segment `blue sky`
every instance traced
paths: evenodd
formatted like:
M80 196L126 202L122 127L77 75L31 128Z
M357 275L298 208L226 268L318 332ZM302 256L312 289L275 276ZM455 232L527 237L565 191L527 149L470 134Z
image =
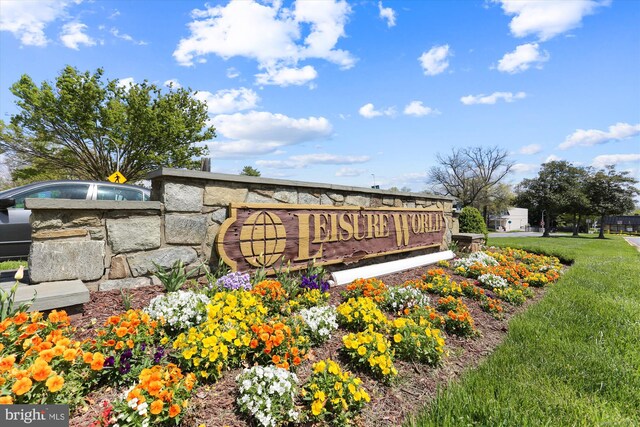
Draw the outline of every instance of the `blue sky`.
M218 136L209 144L214 172L237 173L247 164L258 168L263 176L360 186L409 187L415 191L426 189L426 171L435 164L436 152L445 154L453 148L495 144L509 151L516 166L508 181L515 183L535 175L540 164L550 159L562 159L586 166L612 164L640 179L640 2L627 0L496 1L249 1L142 1L0 0L0 117L5 120L17 111L9 87L25 72L37 82L53 79L67 63L84 71L103 67L108 78L179 85L199 91L198 97L206 102Z

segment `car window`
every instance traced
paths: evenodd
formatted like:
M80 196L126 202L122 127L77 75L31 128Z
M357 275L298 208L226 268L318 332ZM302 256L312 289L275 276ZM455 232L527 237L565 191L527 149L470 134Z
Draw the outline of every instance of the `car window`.
M39 198L62 199L86 199L89 187L89 184L55 184L24 192L14 197L16 201L15 208L24 208L25 206L24 202L26 198Z
M120 201L124 200L135 201L143 201L143 193L139 190L122 187L115 186L99 185L97 192L97 200L109 200Z

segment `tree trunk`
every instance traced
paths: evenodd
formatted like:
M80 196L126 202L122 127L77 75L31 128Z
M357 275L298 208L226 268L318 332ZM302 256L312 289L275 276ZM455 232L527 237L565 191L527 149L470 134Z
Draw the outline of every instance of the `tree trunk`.
M574 213L574 221L573 233L572 235L576 237L579 235L579 218L578 214Z
M605 239L604 232L604 220L605 216L606 215L602 214L600 220L600 229L598 238L601 239Z
M542 237L550 237L550 233L551 223L550 218L550 214L547 210L545 217L545 223L544 232Z

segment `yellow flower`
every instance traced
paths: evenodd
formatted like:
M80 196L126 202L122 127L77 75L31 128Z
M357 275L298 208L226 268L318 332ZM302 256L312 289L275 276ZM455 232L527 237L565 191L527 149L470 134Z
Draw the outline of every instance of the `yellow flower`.
M318 361L314 366L314 373L318 373L323 372L326 368L326 363L323 361Z
M322 411L323 407L323 402L318 400L315 400L312 404L312 413L314 416L318 416Z
M394 338L394 342L399 343L402 341L402 335L398 334L395 334L393 338Z
M358 347L357 351L360 356L362 356L366 354L366 348L362 346Z
M329 367L328 371L333 374L336 375L337 375L340 373L340 369L336 362L332 362L334 361L329 361Z

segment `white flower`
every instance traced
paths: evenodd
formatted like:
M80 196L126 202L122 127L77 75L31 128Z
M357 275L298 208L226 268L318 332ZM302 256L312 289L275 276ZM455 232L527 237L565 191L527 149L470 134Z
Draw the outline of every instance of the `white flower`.
M128 406L133 409L136 409L138 400L137 398L133 398L128 402Z
M149 305L145 310L150 316L156 319L163 318L168 325L173 329L178 330L184 330L202 323L206 317L206 306L209 302L209 298L205 295L191 291L185 291L179 290L179 291L157 296L150 301Z
M506 279L503 278L494 274L484 274L478 277L478 281L487 287L494 288L505 288L509 286L509 284Z

